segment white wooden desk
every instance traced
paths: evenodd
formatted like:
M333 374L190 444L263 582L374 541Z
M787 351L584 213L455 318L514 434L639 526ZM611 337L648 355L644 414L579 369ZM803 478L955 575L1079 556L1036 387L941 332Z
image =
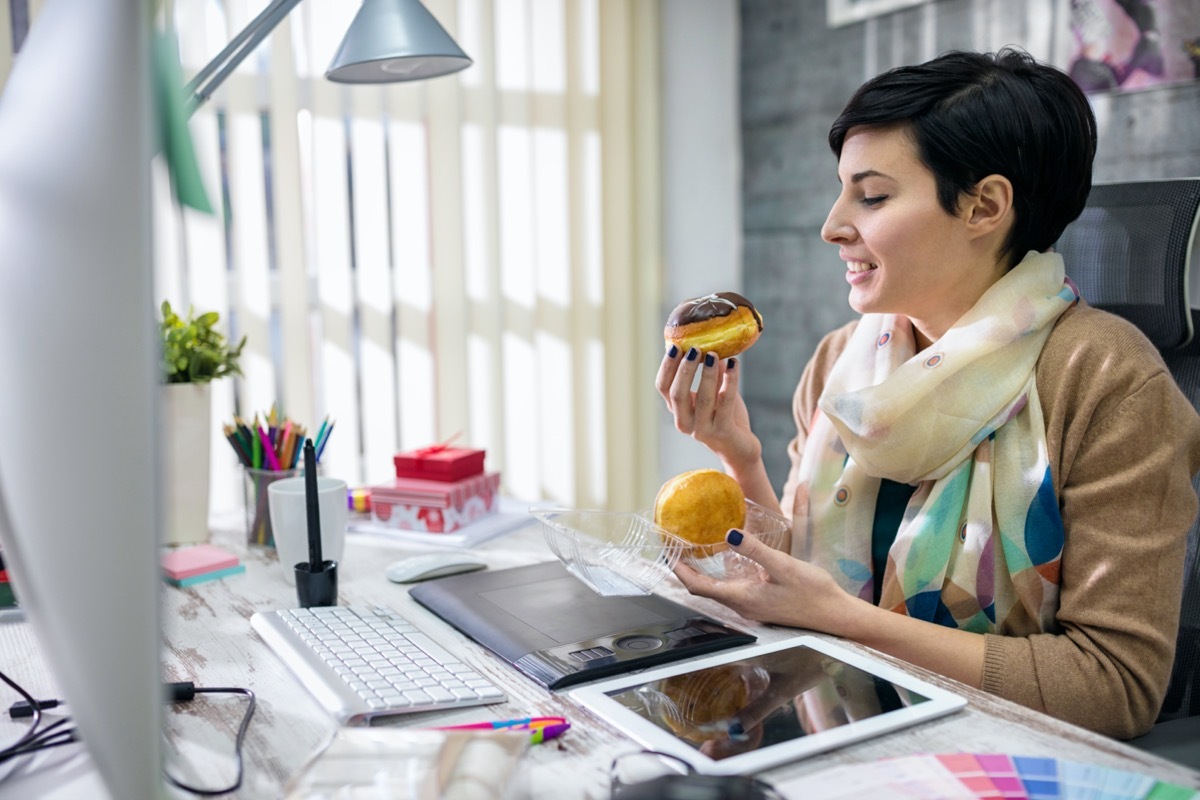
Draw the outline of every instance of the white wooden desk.
M335 732L335 724L250 627L249 619L256 611L295 606L296 596L272 550L246 547L241 527L214 533L214 542L239 553L247 567L245 574L184 589L165 587L163 608L165 681L193 681L198 686L243 686L256 692L259 704L245 743L245 777L237 798L280 797L287 781ZM564 715L573 725L563 737L529 749L515 783L522 797L564 799L609 797L608 767L615 754L640 749L637 744L561 695L545 690L411 600L407 588L385 580L384 567L394 559L427 549L376 536L350 533L339 573L340 604L382 604L394 608L506 690L510 699L504 704L398 718L397 725L441 725L533 715ZM838 765L919 753L960 751L1044 755L1136 771L1200 790L1200 773L916 668L905 667L926 679L966 696L970 702L963 712L764 773L769 782ZM166 723L172 769L183 780L205 786L225 785L233 774L232 744L246 701L236 696L207 696L170 708ZM52 677L41 662L27 624L0 625L0 667L40 697L55 697ZM476 548L495 569L552 559L535 524ZM659 592L771 642L790 637L795 630L750 624L715 603L688 595L673 578ZM42 784L78 786L89 765L76 746L27 766L41 772ZM0 781L0 796L96 797L94 777L87 790L69 789L31 796L20 782ZM5 742L19 735L22 725L0 718L0 735Z

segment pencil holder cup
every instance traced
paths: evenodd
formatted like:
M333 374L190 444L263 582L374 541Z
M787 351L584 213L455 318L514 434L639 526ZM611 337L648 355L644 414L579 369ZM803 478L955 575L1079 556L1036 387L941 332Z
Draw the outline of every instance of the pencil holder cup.
M274 547L275 543L270 515L267 487L278 480L303 476L303 469L276 470L248 468L244 469L244 494L247 540L248 545Z

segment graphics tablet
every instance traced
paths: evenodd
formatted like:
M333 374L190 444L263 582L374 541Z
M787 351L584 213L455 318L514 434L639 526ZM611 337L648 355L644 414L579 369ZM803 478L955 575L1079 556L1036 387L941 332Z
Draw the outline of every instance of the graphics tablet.
M755 642L755 637L657 595L600 597L566 570L560 561L525 566L471 573L429 581L410 589L411 597L447 622L514 665L519 671L552 690Z
M754 772L895 730L963 708L967 700L880 662L810 636L802 636L782 642L754 646L596 683L570 691L570 696L605 718L647 748L677 756L705 774L737 774Z

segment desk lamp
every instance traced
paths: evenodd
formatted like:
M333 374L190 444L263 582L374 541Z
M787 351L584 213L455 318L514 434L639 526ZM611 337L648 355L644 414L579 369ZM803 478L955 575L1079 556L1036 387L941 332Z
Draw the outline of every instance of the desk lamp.
M331 81L346 83L381 83L419 80L454 73L473 63L419 0L363 0L362 4L324 76ZM301 0L272 0L209 64L202 68L187 86L189 112L194 112Z

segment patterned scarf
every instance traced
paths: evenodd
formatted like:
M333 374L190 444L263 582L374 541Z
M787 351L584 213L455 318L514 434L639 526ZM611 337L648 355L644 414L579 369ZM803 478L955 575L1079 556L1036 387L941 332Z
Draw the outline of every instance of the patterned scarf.
M1060 255L1031 253L986 292L945 335L918 354L910 321L898 315L864 315L829 375L800 463L793 554L826 568L846 591L870 601L874 595L870 540L881 477L916 485L888 557L881 594L880 607L952 627L1017 635L1054 630L1064 532L1047 459L1044 423L1035 385L1035 364L1057 318L1078 299L1077 291L1065 276Z

